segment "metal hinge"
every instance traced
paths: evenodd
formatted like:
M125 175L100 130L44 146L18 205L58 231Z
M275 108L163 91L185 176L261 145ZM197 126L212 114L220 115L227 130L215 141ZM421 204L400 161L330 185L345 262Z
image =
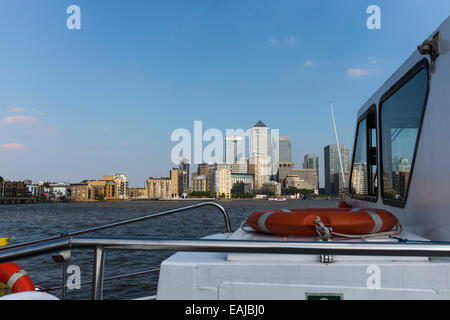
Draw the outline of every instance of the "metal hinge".
M334 256L332 255L320 255L320 262L325 264L329 264L334 262Z
M433 36L432 40L425 40L422 44L418 46L418 51L423 55L429 55L431 60L430 70L433 72L435 71L435 62L438 57L439 57L440 53L440 33L438 32Z

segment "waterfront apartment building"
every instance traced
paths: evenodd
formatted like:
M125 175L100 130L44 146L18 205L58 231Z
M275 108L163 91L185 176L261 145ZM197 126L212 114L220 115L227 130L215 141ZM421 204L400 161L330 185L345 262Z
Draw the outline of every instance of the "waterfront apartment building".
M28 197L29 193L25 183L21 181L14 181L4 180L0 182L0 198L8 199L16 199Z
M116 185L114 181L108 180L106 181L105 182L105 199L107 200L111 200L116 199Z
M144 188L128 188L127 191L128 193L127 198L130 199L145 199L147 198L146 193L146 189Z
M104 175L103 180L108 181L112 181L115 183L114 198L115 199L127 199L127 193L128 185L127 176L123 174L119 173L113 176L105 176Z
M146 194L147 198L152 199L166 199L171 198L172 187L171 186L172 181L171 178L156 178L150 177L150 178L146 180L145 184Z
M192 181L191 188L193 192L205 192L208 190L207 187L207 176L205 175L199 175L195 174L195 175L192 179Z
M34 198L40 198L43 196L44 192L44 182L34 183L30 182L32 183L28 183L26 186L28 190L29 195Z
M107 181L101 180L90 180L89 179L88 184L91 189L91 198L93 198L89 200L104 200L105 198L105 194Z
M49 183L49 188L50 190L49 197L53 199L68 199L70 196L70 184L68 183L61 182L57 183Z
M144 197L151 199L170 199L177 198L183 193L184 187L183 182L187 182L185 176L189 171L178 168L174 168L170 170L170 177L155 178L151 177L146 180L145 185L145 192ZM133 191L133 193L140 192L140 188L139 190ZM185 189L186 193L189 191Z
M106 199L106 190L107 181L103 180L84 180L79 183L70 184L70 199L74 201L85 201L102 200Z
M95 200L93 199L92 198L92 190L87 181L82 182L70 184L71 194L71 200L76 201L84 201Z
M177 198L181 192L179 191L182 187L182 172L180 169L174 168L170 170L170 181L171 179L170 187L170 191L169 193L171 198Z
M209 166L208 181L209 190L214 197L219 198L226 197L224 198L231 199L231 169L229 165L219 164L214 164Z
M227 198L231 198L231 190L232 186L231 177L231 165L226 164L208 163L209 164L204 163L199 165L196 173L192 175L192 185L191 190L196 192L205 191L209 191L213 197L220 198L224 196Z
M109 200L119 200L128 199L128 186L127 177L123 174L117 174L114 176L103 176L103 180L84 180L79 183L73 183L67 186L60 184L49 184L51 194L63 194L62 188L67 188L65 197L77 201Z
M193 178L200 175L204 175L206 178L206 190L209 191L211 190L211 184L210 186L211 178L211 170L213 170L215 165L214 163L203 163L198 165L197 172L196 174L193 174L192 178Z
M339 158L339 154L337 145L329 145L324 148L325 186L325 190L326 194L338 194L341 188L343 188L343 184L338 186L337 180L332 176L337 173L341 173L341 168ZM339 149L341 156L344 175L348 177L349 171L349 157L350 151L344 145L340 144ZM348 188L348 180L346 177L346 185Z

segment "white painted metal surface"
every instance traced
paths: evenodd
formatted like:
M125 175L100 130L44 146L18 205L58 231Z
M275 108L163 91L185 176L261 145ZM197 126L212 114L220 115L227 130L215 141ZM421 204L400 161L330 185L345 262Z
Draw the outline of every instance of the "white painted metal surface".
M271 262L319 262L321 258L317 255L306 255L284 254L259 254L237 253L228 253L226 257L227 261L245 261L252 262L256 261ZM250 228L246 226L245 230L239 229L228 238L231 240L250 240L255 241L259 240L264 241L320 241L320 237L304 237L292 236L286 237L259 233L254 231ZM352 262L387 261L428 261L428 257L410 257L404 256L400 257L386 256L352 256L343 255L339 256L334 256L333 259L335 262L354 261ZM359 239L351 239L335 238L336 241L355 242L375 242L379 241L388 242L398 242L398 240L384 237L377 238L368 238L363 240ZM427 241L427 239L405 232L402 232L398 237L413 240Z
M329 264L321 263L318 256L306 256L255 254L197 253L179 252L162 262L157 295L157 299L229 299L246 299L269 300L305 299L307 293L324 294L339 294L345 299L450 299L449 283L450 275L450 261L442 259L431 260L426 258L374 257L335 257L335 262ZM238 231L231 236L234 240L249 238L245 232ZM226 235L216 235L207 238L225 239ZM263 234L264 239L269 240Z
M441 38L440 45L440 55L436 61L436 71L430 73L431 80L428 101L426 108L413 171L411 178L408 198L404 208L396 207L383 204L380 193L376 203L363 201L349 198L348 202L354 207L371 207L385 209L395 214L405 228L411 232L433 240L450 240L450 167L449 163L450 153L449 125L450 113L450 16L442 24L437 30L430 35L429 40L438 30ZM406 61L363 106L358 113L358 118L364 114L374 103L377 107L377 117L378 115L380 98L419 61L425 57L429 60L428 56L422 55L416 50ZM381 160L378 155L378 168L380 168ZM382 181L380 175L378 170L378 181ZM377 131L380 132L379 121Z
M60 300L55 296L51 295L45 292L31 291L27 291L29 292L23 292L11 294L1 297L0 296L0 300Z

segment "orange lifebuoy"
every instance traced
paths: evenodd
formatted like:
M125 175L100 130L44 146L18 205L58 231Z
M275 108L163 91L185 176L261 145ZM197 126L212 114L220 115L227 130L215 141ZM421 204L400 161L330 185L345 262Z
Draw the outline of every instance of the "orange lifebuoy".
M0 264L0 281L6 284L14 294L15 293L27 291L35 291L34 284L29 276L21 267L16 264L11 262L11 263Z
M399 223L397 218L388 211L379 209L355 209L349 208L315 209L300 209L268 210L256 212L249 216L247 222L254 230L265 233L283 235L304 235L306 236L317 235L315 219L319 217L324 226L332 228L333 232L351 235L357 235L372 234L389 231Z
M345 201L339 201L338 206L336 207L341 208L351 208L351 206Z

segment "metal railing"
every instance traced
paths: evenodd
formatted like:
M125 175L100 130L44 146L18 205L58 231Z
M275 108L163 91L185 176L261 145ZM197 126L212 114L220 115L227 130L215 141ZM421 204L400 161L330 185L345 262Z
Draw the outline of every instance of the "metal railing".
M105 281L113 280L131 277L136 276L153 273L160 271L160 268L155 268L157 269L153 269L136 272L120 275L108 277L103 279ZM64 290L67 286L65 283L64 285L45 288L39 288L38 291L42 291L49 292L57 290ZM94 281L84 281L86 282L81 282L80 285L81 286L94 283L92 282Z
M77 248L94 249L94 265L91 297L95 300L102 300L104 275L105 251L110 250L140 250L165 251L223 252L290 254L348 255L403 256L450 257L450 243L445 242L433 243L403 243L381 242L373 243L361 242L357 243L353 242L289 241L257 241L235 240L209 240L205 239L195 240L184 240L137 238L99 237L71 237L46 243L31 245L27 247L22 247L0 252L0 262L21 259L38 254L42 254L59 250L68 250Z
M450 242L380 242L373 243L363 242L334 242L312 241L258 241L236 240L214 240L210 239L186 240L115 237L81 237L80 234L88 232L100 230L164 215L210 205L220 208L225 218L227 232L232 232L226 210L216 203L208 202L167 211L143 217L123 221L103 226L83 230L54 238L49 238L1 248L0 253L0 263L21 259L51 252L78 249L94 249L93 280L87 283L92 284L91 298L95 300L103 299L103 281L135 275L140 273L130 274L105 278L104 273L105 257L106 251L113 250L178 251L201 252L250 253L281 254L355 255L376 256L415 256L438 257L450 257ZM142 299L155 299L154 295Z
M9 245L4 247L0 247L0 252L11 249L36 244L48 242L64 238L71 237L93 232L107 229L115 227L143 221L163 216L195 209L208 206L214 207L220 211L224 217L226 230L227 233L231 233L232 231L230 222L228 214L224 208L217 203L213 202L203 202L187 206L173 209L161 212L139 217L120 221L113 223L85 229L69 232L54 236L30 241L13 245Z
M139 217L124 220L99 226L64 233L50 237L38 239L22 243L1 247L0 248L0 252L9 252L12 250L19 248L25 248L22 252L30 252L30 255L37 255L46 252L56 251L59 247L62 251L65 247L66 241L59 241L72 237L125 225L164 216L204 207L212 207L217 209L222 213L225 223L226 232L231 233L232 231L229 217L227 211L220 204L213 202L202 202L195 204ZM57 262L63 262L62 286L41 289L44 291L62 290L62 299L65 299L66 291L66 283L65 283L67 263L62 256L60 256L62 260ZM111 280L134 276L155 271L156 270L145 270L140 272L106 278L105 280ZM82 283L82 285L85 284L93 283L94 281Z

